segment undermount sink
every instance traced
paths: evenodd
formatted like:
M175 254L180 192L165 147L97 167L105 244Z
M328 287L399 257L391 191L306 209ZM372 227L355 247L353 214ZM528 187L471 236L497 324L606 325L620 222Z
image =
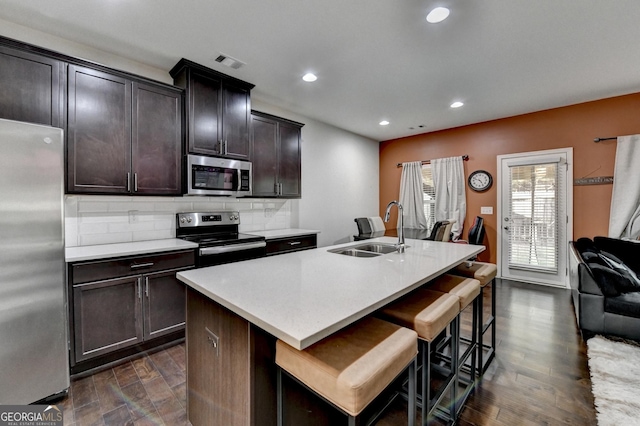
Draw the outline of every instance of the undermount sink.
M339 254L355 257L364 257L366 258L379 256L397 251L395 244L383 243L364 243L358 245L328 250L329 252Z

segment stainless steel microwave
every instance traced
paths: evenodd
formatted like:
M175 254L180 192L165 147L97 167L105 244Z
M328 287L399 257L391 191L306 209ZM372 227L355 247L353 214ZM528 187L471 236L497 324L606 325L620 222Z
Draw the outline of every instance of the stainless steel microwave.
M230 159L193 155L188 155L187 162L187 195L222 196L233 196L238 197L252 195L252 185L251 181L252 169L251 162Z

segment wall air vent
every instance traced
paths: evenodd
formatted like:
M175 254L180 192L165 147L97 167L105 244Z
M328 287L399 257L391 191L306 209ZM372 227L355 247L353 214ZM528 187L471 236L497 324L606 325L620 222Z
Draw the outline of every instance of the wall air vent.
M220 54L215 60L217 62L234 69L238 69L247 64L237 59L236 59L224 54Z

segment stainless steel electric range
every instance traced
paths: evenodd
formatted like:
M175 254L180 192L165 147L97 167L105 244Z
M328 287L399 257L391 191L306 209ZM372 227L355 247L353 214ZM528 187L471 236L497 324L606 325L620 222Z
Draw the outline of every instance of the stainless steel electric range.
M239 232L240 216L238 211L218 211L220 212L177 213L176 228L176 237L199 244L196 255L196 267L204 267L262 257L266 255L266 242L264 237Z

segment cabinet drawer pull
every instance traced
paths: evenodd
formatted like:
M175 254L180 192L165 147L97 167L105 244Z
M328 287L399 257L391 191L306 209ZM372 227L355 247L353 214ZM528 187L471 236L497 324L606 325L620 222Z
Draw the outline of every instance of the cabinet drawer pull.
M130 267L130 269L134 270L135 269L148 268L153 266L154 264L154 262L147 262L149 263L132 264Z
M289 245L292 246L298 245L302 243L299 241L291 241L293 242L288 242Z

